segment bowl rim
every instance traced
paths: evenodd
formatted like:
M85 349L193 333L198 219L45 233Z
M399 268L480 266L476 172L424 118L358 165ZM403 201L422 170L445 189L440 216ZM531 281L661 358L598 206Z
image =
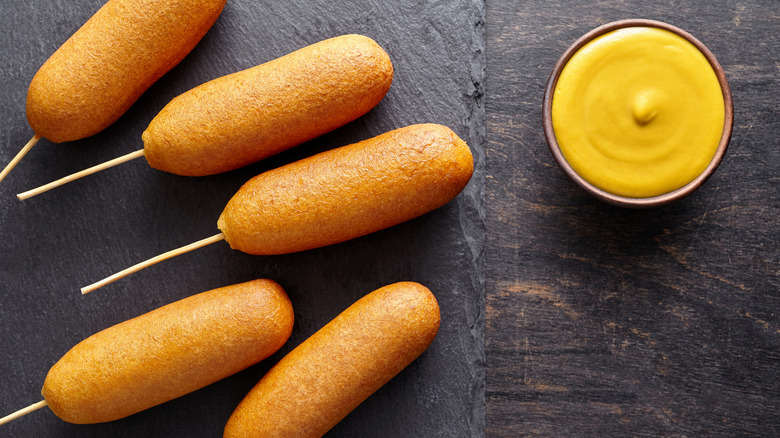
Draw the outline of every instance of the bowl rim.
M548 146L555 160L567 176L589 193L602 201L615 205L632 208L649 208L664 205L687 196L701 186L715 171L725 155L733 129L733 101L730 87L724 71L711 51L691 34L677 27L664 22L646 19L625 19L608 23L593 29L575 41L561 56L552 70L545 89L543 103L543 120L544 132ZM604 34L626 27L653 27L670 31L684 38L694 45L706 58L715 72L723 94L725 114L724 126L720 141L713 158L701 174L683 187L658 196L639 198L632 198L612 194L593 185L580 176L571 166L563 155L557 142L552 124L552 103L554 91L563 68L577 51L590 41Z

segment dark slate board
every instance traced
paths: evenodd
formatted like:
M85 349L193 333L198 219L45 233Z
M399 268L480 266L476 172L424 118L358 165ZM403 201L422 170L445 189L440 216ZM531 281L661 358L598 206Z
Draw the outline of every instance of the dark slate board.
M482 436L484 429L484 315L482 259L483 250L484 124L482 81L484 72L483 3L475 0L418 1L277 1L230 0L220 19L188 58L157 83L115 124L92 138L58 146L42 140L0 186L0 352L0 416L40 400L39 390L49 367L80 340L107 327L198 292L261 277L273 278L285 287L295 307L296 324L291 339L281 351L263 363L199 391L117 422L79 427L62 422L47 410L38 411L0 428L2 437L86 437L219 436L232 410L272 364L364 294L391 282L413 279L430 287L440 302L443 321L438 337L422 356L333 429L328 436ZM476 173L466 190L447 206L415 220L363 238L330 247L285 256L259 257L236 252L222 242L162 263L82 297L79 288L144 259L217 233L216 220L228 199L250 176L320 151L370 137L400 126L433 121L449 126L470 144L475 156ZM169 99L207 80L262 63L308 44L345 33L362 33L375 39L389 52L395 66L395 80L387 97L369 114L339 130L266 161L226 174L200 178L179 177L151 169L140 159L21 203L14 194L140 148L140 133ZM1 114L0 163L4 166L33 134L24 117L26 88L40 64L101 5L101 0L56 1L35 0L3 3L0 18L0 82Z

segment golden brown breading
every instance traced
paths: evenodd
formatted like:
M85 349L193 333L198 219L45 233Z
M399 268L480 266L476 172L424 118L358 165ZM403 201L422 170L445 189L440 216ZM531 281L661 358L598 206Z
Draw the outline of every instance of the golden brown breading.
M212 80L173 99L152 121L143 135L145 157L152 167L179 175L196 176L210 175L239 168L308 141L358 118L379 103L390 88L393 76L392 64L386 52L372 39L359 35L345 35L319 42L258 66Z
M267 373L242 401L229 419L224 432L224 438L257 437L321 437L361 403L418 357L432 343L440 324L440 313L436 299L428 289L418 283L402 282L383 287L362 298L287 355Z
M330 245L368 234L414 218L446 204L464 188L472 175L473 160L469 147L448 128L434 124L421 124L398 129L361 142L327 151L258 175L244 184L228 203L217 223L231 247L252 254L282 254Z
M153 83L177 64L192 50L220 15L226 0L110 0L102 7L47 60L32 79L27 96L27 117L30 125L36 133L53 142L73 141L96 134L117 120Z
M54 413L65 421L81 424L114 421L196 390L246 368L273 354L283 345L291 334L293 323L293 308L282 287L270 280L256 280L204 292L170 304L92 335L72 348L50 370L45 380L42 393Z

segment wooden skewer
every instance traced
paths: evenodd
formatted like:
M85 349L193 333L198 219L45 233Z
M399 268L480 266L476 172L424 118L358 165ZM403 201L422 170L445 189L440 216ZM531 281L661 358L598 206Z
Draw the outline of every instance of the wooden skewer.
M19 194L17 196L20 200L24 200L65 184L83 177L120 164L142 156L144 155L144 150L142 149L106 162L89 168L73 174L39 187Z
M157 256L137 264L117 273L98 282L92 284L81 289L82 294L86 294L115 281L159 262L167 259L193 250L219 241L225 238L223 232L216 235L193 243Z
M2 181L18 163L29 151L41 137L40 135L36 134L33 137L11 161L3 170L0 174L0 181Z
M47 400L43 400L27 407L19 410L15 412L0 419L0 425L7 423L15 419L23 416L48 405Z

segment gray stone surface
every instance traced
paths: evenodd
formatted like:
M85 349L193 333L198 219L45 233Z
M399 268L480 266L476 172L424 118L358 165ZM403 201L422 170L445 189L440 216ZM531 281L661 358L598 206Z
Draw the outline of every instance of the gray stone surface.
M29 437L218 437L232 410L272 364L364 294L393 281L412 280L428 285L440 301L443 321L438 337L423 355L332 430L328 436L447 437L483 436L484 432L484 297L482 260L484 239L484 113L481 88L484 73L483 2L470 0L414 1L277 1L229 0L221 18L190 55L157 83L116 123L95 137L59 145L42 140L0 185L0 351L0 416L40 400L39 391L49 367L80 340L107 327L198 292L259 277L273 278L285 287L295 307L296 324L291 339L280 352L259 365L189 395L119 421L83 427L62 422L46 409L0 427L0 436ZM370 137L400 126L431 121L449 126L470 144L475 156L476 174L464 192L447 206L415 220L354 241L292 255L260 257L233 251L223 242L162 263L82 297L79 288L144 259L217 233L216 220L225 204L243 182L258 173L317 152ZM347 33L360 33L372 37L389 52L395 66L395 80L387 97L370 113L347 126L283 154L233 172L202 178L188 178L162 173L137 160L20 203L15 194L142 147L140 135L154 115L173 97L210 79L259 64L319 40ZM4 2L0 9L0 164L4 166L33 134L24 117L26 89L37 68L101 5L101 0L32 0L25 2Z

